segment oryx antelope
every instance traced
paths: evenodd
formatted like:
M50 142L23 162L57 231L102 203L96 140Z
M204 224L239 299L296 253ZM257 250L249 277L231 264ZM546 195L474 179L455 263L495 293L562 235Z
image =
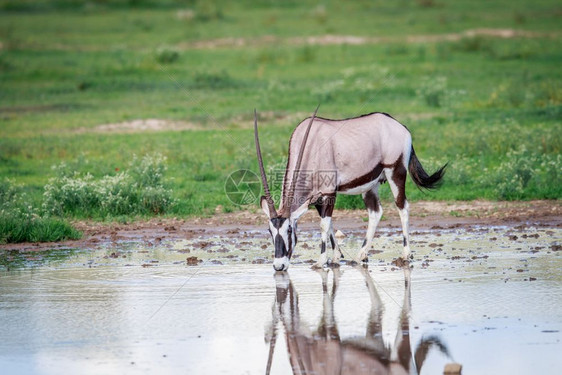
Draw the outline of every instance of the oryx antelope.
M269 219L269 229L275 248L273 267L278 271L287 270L297 239L296 232L298 218L307 211L310 204L315 206L321 218L321 249L317 266L323 267L328 261L325 244L330 240L333 250L333 262L338 263L342 254L335 239L332 223L332 214L337 193L354 195L361 194L368 211L369 222L366 237L356 260L365 262L379 221L383 213L378 194L378 188L381 183L388 181L400 215L403 233L403 258L408 259L410 255L408 228L408 205L405 192L405 183L408 170L416 185L421 188L431 189L439 186L445 171L446 164L431 175L427 174L415 154L409 129L387 114L378 112L343 120L334 120L316 117L317 108L313 116L302 121L294 130L289 143L288 160L283 181L280 208L276 210L269 189L260 148L257 126L257 112L254 113L254 131L257 156L265 195L261 197L261 207Z

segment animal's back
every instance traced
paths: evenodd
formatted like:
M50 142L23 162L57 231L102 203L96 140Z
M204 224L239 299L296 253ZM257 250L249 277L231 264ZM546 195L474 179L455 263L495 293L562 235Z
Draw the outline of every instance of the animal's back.
M343 184L365 174L381 165L392 165L402 157L406 162L410 155L411 143L411 136L407 128L389 115L381 113L372 113L361 117L339 120L316 118L311 128L305 149L305 156L301 165L301 170L315 171L320 170L337 170L339 183ZM289 161L289 169L294 170L297 156L310 118L306 118L298 125L291 138Z

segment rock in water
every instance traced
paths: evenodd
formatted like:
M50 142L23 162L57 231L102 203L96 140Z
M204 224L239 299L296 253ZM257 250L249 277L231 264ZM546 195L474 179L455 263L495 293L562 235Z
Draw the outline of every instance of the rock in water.
M460 375L462 370L462 365L457 363L450 363L446 365L444 369L444 375Z

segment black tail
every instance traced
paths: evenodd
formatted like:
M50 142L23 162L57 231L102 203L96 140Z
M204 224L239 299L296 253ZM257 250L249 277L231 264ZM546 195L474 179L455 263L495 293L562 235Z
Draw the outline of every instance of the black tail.
M439 187L442 183L442 179L444 175L448 163L443 166L438 170L430 176L424 169L416 155L412 145L409 166L409 171L412 179L419 188L431 189L435 189Z

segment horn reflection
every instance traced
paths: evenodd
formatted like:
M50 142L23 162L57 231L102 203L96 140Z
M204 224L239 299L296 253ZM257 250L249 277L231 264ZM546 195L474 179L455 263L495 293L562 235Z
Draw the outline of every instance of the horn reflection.
M371 304L365 329L365 335L341 339L334 313L334 303L340 280L340 268L332 269L333 274L331 292L329 292L328 271L318 271L322 280L322 297L321 318L315 331L302 322L299 305L299 296L287 272L275 274L276 296L272 311L273 316L270 328L266 334L266 339L270 344L266 373L270 374L277 337L277 325L281 325L279 332L283 332L289 359L293 374L415 374L420 372L430 348L435 347L448 356L448 348L435 336L421 340L414 355L410 340L411 291L410 268L404 268L404 289L403 300L398 322L397 333L393 343L389 344L383 341L382 323L385 310L383 302L367 268L359 265L353 268L362 274L368 291Z

